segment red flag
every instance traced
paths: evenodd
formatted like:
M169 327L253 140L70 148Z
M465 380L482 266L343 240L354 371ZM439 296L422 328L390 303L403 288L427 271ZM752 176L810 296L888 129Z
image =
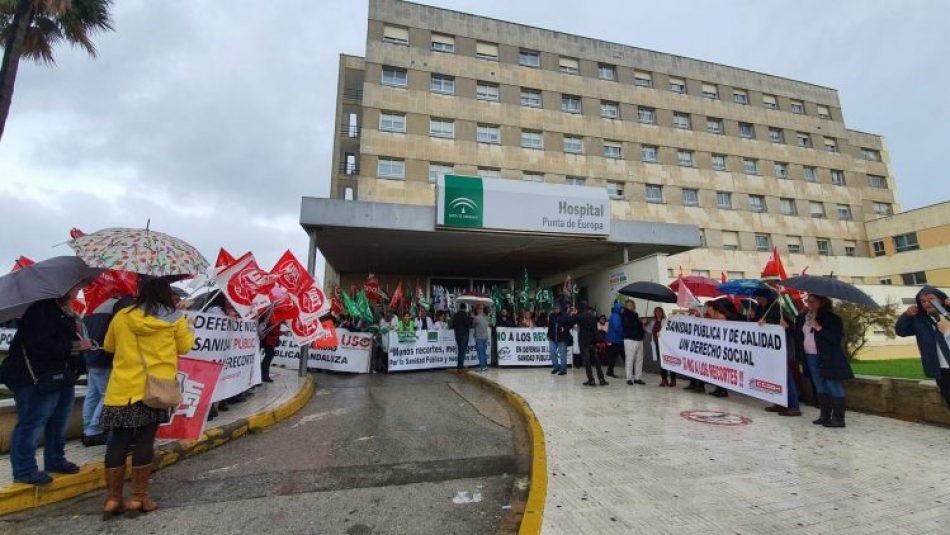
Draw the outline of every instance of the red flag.
M339 344L337 333L332 320L328 320L321 323L322 329L318 330L318 336L312 343L312 347L318 349L331 348L335 347Z
M389 306L391 309L395 309L399 303L404 301L405 299L404 291L403 286L403 282L400 280L390 302Z
M302 346L308 344L313 343L314 347L334 347L337 343L336 331L331 320L321 322L318 317L310 316L299 316L290 323L291 331L298 345Z
M286 321L290 321L299 316L300 312L299 308L296 302L289 293L273 302L269 320L269 324L278 324Z
M309 285L301 289L297 294L293 294L298 303L301 315L310 316L321 317L327 314L332 306L322 289L312 280Z
M344 308L342 301L342 291L339 285L335 285L333 293L331 299L331 308L330 313L335 316L339 316L342 312Z
M23 268L27 267L35 263L34 261L24 256L21 256L16 259L13 267L10 273L18 271Z
M683 280L682 274L678 278L679 283L677 291L677 307L688 310L699 307L700 303L687 286L687 285Z
M236 262L236 259L227 251L222 247L219 251L217 258L215 262L215 268L221 268L226 267Z
M761 276L762 279L767 280L780 281L788 278L786 271L779 255L777 247L773 247L772 255L763 270ZM787 288L783 288L783 292L792 299L794 307L801 309L802 295L796 290Z
M77 239L86 235L84 232L77 228L72 228L69 233L70 237L73 239Z
M801 271L801 276L805 276L810 266L805 266L807 267L803 268L802 273Z
M276 282L288 292L292 294L298 294L300 291L314 283L314 279L308 272L303 264L288 250L281 257L274 266L271 272L276 278Z
M170 421L160 426L156 437L163 439L178 439L197 440L201 436L211 403L214 390L223 367L223 363L182 357L178 357L178 365L177 380L182 396L182 402L173 413Z
M727 282L727 277L725 272L721 272L721 283L724 284Z
M125 271L107 270L83 289L83 293L87 310L93 313L97 310L99 306L111 298L122 296L133 296L138 294L138 276L134 273Z
M379 303L382 301L382 295L379 283L374 274L369 273L364 283L364 289L365 289L367 298L372 302Z
M216 277L218 285L242 318L248 318L261 309L270 305L268 294L275 284L277 277L263 270L258 266L251 253L247 253L239 259L219 272Z

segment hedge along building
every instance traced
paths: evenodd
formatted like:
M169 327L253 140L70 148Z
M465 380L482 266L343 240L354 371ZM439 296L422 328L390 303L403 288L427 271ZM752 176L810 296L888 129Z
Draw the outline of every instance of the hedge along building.
M665 282L679 271L717 277L722 270L731 278L758 276L773 246L778 248L791 272L834 273L855 283L879 283L864 221L895 212L894 182L882 138L846 128L837 92L830 88L703 61L395 0L370 0L366 57L341 56L330 200L304 198L300 220L328 260L327 280L356 285L368 271L407 277L448 276L518 278L523 264L531 275L552 283L570 272L600 305L621 282L644 278ZM610 232L582 236L538 228L450 229L435 224L441 180L447 175L478 176L494 183L524 183L526 192L555 192L568 200L586 198L588 189L609 200ZM526 199L515 211L533 204Z

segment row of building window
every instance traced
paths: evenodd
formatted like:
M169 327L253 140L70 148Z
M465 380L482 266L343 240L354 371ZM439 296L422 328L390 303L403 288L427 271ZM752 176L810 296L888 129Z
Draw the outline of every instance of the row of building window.
M898 253L916 250L920 249L916 232L912 232L891 237L891 240L895 250ZM872 241L872 251L874 256L882 256L886 255L884 239Z
M379 127L381 131L393 133L406 133L406 114L384 112L380 114ZM455 139L455 120L446 118L430 118L430 136L438 138ZM478 123L476 129L476 141L480 143L493 144L501 144L501 126ZM537 130L522 129L521 133L520 146L525 149L544 150L544 132ZM563 152L573 154L585 154L583 138L577 136L563 135ZM606 140L602 144L602 155L607 158L616 159L624 159L623 142ZM677 148L677 164L684 167L696 167L695 151ZM641 162L658 163L660 147L652 145L641 145ZM749 175L761 175L760 160L752 158L742 158L742 172ZM727 163L728 159L727 155L714 153L711 155L712 169L719 171L729 171ZM785 162L773 162L773 173L776 178L789 179L789 164ZM887 188L886 178L879 175L867 175L867 186L875 188ZM832 185L846 186L845 171L833 168L830 172ZM817 182L817 168L813 166L803 166L803 176L806 181Z
M383 41L402 46L409 46L408 28L391 25L384 25ZM430 49L435 52L452 54L456 53L454 36L436 33L431 33ZM486 42L476 41L475 58L491 61L499 61L498 44ZM541 68L541 55L539 51L519 48L518 65L530 68ZM560 56L558 60L558 72L569 75L580 75L580 61L576 58ZM598 61L597 68L597 77L602 80L618 82L618 65ZM645 70L633 69L633 84L638 87L654 88L653 73ZM699 95L705 98L716 100L721 98L718 84L702 81L700 85ZM690 94L685 78L670 76L667 89L675 93L685 95ZM732 88L731 101L736 104L745 106L751 104L748 90ZM780 109L777 95L763 94L761 104L765 109L776 110ZM790 98L788 111L795 114L807 114L804 101ZM832 119L831 110L827 105L816 104L816 115L823 119Z
M430 83L430 90L436 94L455 95L455 77L432 73ZM382 67L382 83L389 86L406 87L408 83L407 70L390 67ZM479 81L476 85L476 99L495 103L500 101L500 84ZM542 91L521 87L520 100L521 106L539 109L543 107ZM582 113L582 98L577 95L561 94L561 110L567 113L578 114ZM600 105L600 117L613 120L622 120L620 102L601 100ZM649 106L637 106L636 110L638 123L653 125L657 125L657 109ZM672 127L683 130L694 130L692 114L674 111ZM705 131L712 134L725 135L725 123L723 119L714 117L706 117ZM811 133L796 130L794 145L803 148L814 148ZM739 121L738 132L740 138L752 139L756 137L756 124ZM777 144L787 144L785 129L776 127L767 127L769 140ZM837 138L822 135L823 151L831 153L839 152ZM880 151L862 146L861 151L863 159L871 161L881 161Z
M739 237L739 231L721 230L722 246L723 250L738 251L743 250ZM768 252L773 249L772 235L765 233L754 233L754 251ZM785 240L788 253L795 254L800 254L804 252L802 236L785 235ZM816 237L815 241L818 254L824 256L834 256L831 239L826 237ZM843 255L852 257L857 256L857 243L852 241L845 241ZM701 246L706 248L705 230L700 229Z

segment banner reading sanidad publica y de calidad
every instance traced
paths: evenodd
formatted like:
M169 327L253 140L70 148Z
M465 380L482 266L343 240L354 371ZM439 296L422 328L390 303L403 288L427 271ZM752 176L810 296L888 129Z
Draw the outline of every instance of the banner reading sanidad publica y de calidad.
M256 320L235 319L221 314L189 311L186 313L195 335L195 342L187 357L221 363L223 367L214 392L213 402L231 397L241 393L261 382L260 369L259 341Z

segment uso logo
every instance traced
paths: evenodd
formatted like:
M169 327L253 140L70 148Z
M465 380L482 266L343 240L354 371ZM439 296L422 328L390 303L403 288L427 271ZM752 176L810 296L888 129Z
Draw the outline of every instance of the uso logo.
M682 366L682 360L681 358L666 354L663 354L663 362L670 365L677 366Z
M366 348L370 348L372 344L372 338L365 336L355 336L351 334L344 334L340 340L340 346L344 347L365 349Z
M760 379L752 378L749 382L749 388L759 391L774 394L781 394L783 390L781 385L773 383Z

